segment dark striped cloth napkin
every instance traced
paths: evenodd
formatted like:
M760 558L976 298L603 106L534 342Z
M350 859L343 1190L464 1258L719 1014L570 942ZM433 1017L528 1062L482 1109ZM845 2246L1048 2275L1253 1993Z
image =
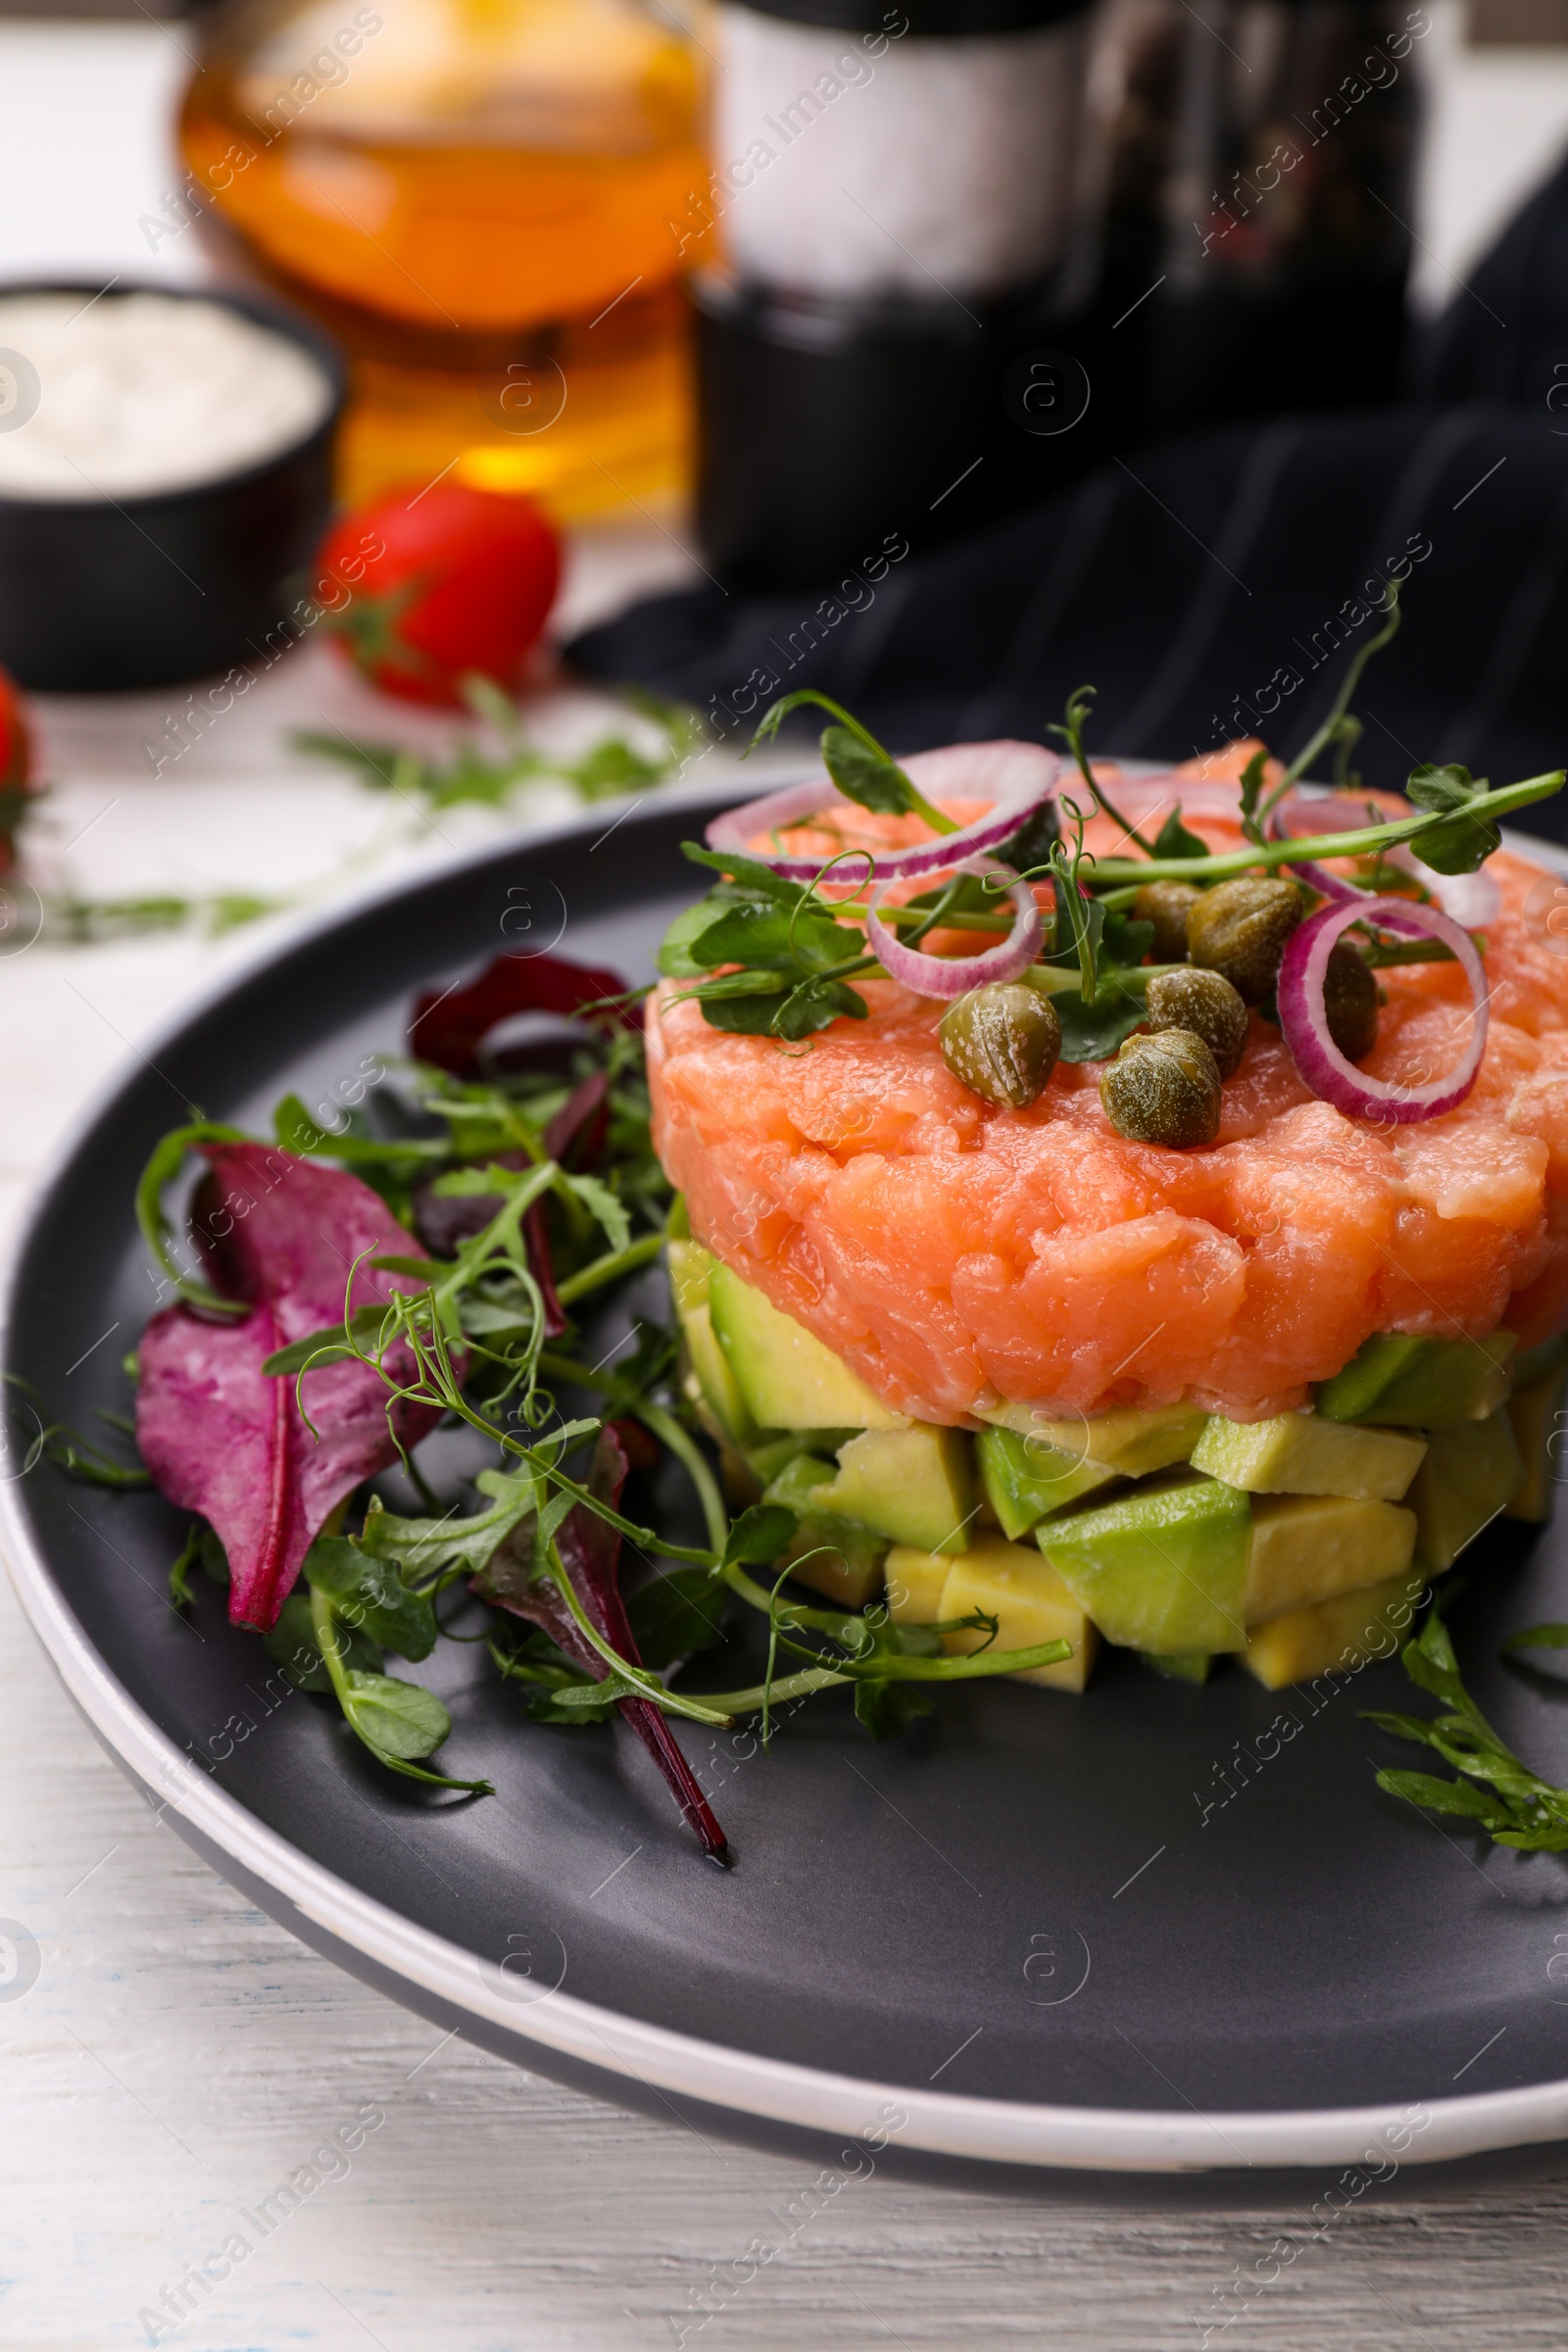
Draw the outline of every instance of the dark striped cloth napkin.
M915 558L893 531L873 561L814 594L728 595L718 583L644 603L566 648L578 669L606 683L635 681L695 703L717 732L743 739L772 695L808 683L840 699L899 750L996 736L1041 737L1073 687L1093 681L1100 696L1091 745L1130 757L1183 758L1235 735L1259 734L1286 754L1303 742L1329 707L1350 648L1370 634L1392 577L1402 581L1403 631L1366 673L1357 766L1370 783L1397 787L1418 760L1458 760L1499 782L1568 762L1568 165L1518 217L1416 348L1408 405L1327 416L1292 416L1132 451L1088 475L1076 488L971 538ZM1568 795L1529 814L1544 832L1568 840Z

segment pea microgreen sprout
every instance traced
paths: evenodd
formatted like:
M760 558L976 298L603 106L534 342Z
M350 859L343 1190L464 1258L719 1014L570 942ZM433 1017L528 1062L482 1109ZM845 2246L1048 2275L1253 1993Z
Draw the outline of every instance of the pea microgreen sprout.
M819 749L828 775L845 796L874 812L918 814L938 835L958 831L957 823L928 802L877 739L842 706L814 688L802 688L775 701L763 715L744 756L776 734L785 716L798 708L812 704L830 712L837 723L821 731Z
M1085 685L1070 693L1066 706L1063 724L1051 724L1047 731L1065 743L1097 806L1149 857L1154 854L1150 844L1120 813L1092 770L1083 744L1084 725L1092 711L1098 691L1093 685Z

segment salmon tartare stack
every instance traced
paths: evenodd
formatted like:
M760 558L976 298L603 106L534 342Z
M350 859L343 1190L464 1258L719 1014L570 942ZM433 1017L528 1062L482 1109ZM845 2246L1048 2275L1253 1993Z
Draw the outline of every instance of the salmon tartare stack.
M929 1623L989 1609L1007 1643L1061 1631L1074 1656L1038 1679L1080 1690L1101 1636L1194 1679L1233 1653L1271 1687L1368 1653L1494 1515L1545 1516L1544 1460L1568 1342L1568 958L1548 922L1561 886L1547 869L1500 846L1494 818L1555 790L1559 777L1491 792L1459 769L1416 770L1406 798L1302 785L1318 742L1288 769L1250 743L1161 774L1131 775L1083 755L1086 698L1074 698L1060 755L1018 742L953 747L899 762L834 705L819 777L718 818L699 851L712 889L671 928L646 1020L655 1146L682 1203L669 1251L693 1395L723 1447L731 1484L797 1510L796 1575L837 1597Z

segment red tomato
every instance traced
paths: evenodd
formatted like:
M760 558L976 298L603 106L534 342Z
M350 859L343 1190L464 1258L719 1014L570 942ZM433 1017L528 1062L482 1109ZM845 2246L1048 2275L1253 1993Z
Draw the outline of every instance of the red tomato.
M15 861L16 836L26 810L32 775L30 740L18 691L4 671L0 669L0 876L9 871Z
M542 513L524 498L442 482L433 488L399 490L338 521L321 544L318 597L345 597L326 616L345 652L364 675L381 691L422 702L461 706L464 674L476 671L509 692L517 685L524 661L545 623L559 584L561 558L558 536Z

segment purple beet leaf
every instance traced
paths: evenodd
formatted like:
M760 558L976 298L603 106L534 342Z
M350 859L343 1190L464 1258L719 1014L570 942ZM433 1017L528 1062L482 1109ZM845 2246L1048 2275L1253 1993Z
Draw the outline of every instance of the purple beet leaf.
M463 1077L473 1074L482 1039L503 1020L527 1011L570 1016L601 1001L625 995L627 982L609 968L584 966L551 954L529 957L499 956L467 983L442 991L426 991L415 999L408 1043L413 1055ZM637 1008L609 1008L600 1016L617 1026L641 1027Z
M199 1189L193 1234L217 1289L251 1305L244 1318L220 1320L180 1303L155 1314L140 1341L136 1442L155 1483L173 1504L206 1517L224 1544L231 1572L230 1616L236 1622L270 1631L311 1544L334 1509L365 1479L390 1466L398 1456L385 1415L389 1390L371 1367L347 1359L307 1371L299 1385L315 1435L300 1410L294 1377L265 1375L260 1367L273 1352L342 1320L352 1271L351 1312L418 1286L362 1261L370 1252L406 1253L410 1239L378 1196L353 1175L256 1142L204 1146L211 1172ZM402 1444L412 1447L439 1419L438 1408L399 1404L394 1417ZM400 1345L385 1359L393 1379L413 1378L413 1356Z
M642 1663L617 1582L621 1534L580 1503L568 1513L556 1534L557 1548L586 1616L611 1646L632 1666ZM729 1845L661 1708L651 1700L629 1697L617 1702L621 1713L653 1758L707 1854L724 1864L730 1860ZM589 1679L603 1682L609 1670L581 1632L558 1590L542 1577L524 1586L500 1569L499 1561L474 1586L484 1598L541 1627ZM627 1447L646 1445L646 1434L637 1423L609 1423L600 1431L588 1483L589 1493L615 1510L631 1464Z

